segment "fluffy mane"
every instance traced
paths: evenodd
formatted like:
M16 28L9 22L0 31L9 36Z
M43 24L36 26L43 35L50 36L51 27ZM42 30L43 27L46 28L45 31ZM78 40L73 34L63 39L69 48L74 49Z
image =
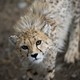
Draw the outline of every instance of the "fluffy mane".
M45 16L47 12L46 9L48 9L47 4L46 3L43 3L43 1L40 1L38 2L38 1L36 1L32 4L33 5L27 9L24 16L20 17L20 20L16 23L16 25L14 26L14 28L16 32L25 32L27 28L36 27L38 28L41 29L41 27L43 27L45 25ZM40 7L38 7L39 5ZM42 3L43 3L43 4Z

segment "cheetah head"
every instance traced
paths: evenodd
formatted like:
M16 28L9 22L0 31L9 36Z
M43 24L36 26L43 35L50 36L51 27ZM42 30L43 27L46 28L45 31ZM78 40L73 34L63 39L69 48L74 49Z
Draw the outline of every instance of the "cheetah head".
M42 62L46 55L48 50L51 48L52 42L50 38L45 34L41 31L33 29L28 29L26 32L22 33L17 36L16 35L10 36L10 40L14 45L16 48L18 52L17 52L19 56L27 58L30 62L34 63L38 63Z

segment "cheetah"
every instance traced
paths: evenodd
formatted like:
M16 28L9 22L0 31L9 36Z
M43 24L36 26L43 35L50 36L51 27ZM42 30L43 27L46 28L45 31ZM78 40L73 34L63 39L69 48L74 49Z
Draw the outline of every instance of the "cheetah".
M27 8L26 13L24 16L21 16L20 20L14 25L15 35L12 35L9 37L10 41L15 47L18 52L17 53L20 58L21 59L26 61L27 76L27 80L53 80L55 75L54 73L55 71L55 66L56 56L58 52L63 52L66 47L65 45L66 43L64 42L68 40L68 47L65 55L64 60L69 63L73 63L76 61L74 60L79 60L80 52L80 8L79 3L80 5L80 0L34 0L34 2ZM69 34L69 38L68 36Z

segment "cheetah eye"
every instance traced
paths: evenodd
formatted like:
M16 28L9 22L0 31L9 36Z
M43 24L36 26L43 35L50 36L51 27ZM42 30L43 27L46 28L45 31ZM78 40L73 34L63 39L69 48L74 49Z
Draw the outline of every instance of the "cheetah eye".
M41 40L38 40L36 43L36 45L40 45L41 44Z
M24 45L20 47L25 50L28 49L28 46Z

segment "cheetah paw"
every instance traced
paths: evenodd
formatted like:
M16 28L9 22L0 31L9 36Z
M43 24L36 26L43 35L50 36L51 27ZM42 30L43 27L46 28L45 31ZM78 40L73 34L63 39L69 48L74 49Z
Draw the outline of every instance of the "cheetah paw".
M72 52L68 51L65 55L65 56L64 60L68 63L75 63L75 60L79 60L79 55L80 57L79 52Z

